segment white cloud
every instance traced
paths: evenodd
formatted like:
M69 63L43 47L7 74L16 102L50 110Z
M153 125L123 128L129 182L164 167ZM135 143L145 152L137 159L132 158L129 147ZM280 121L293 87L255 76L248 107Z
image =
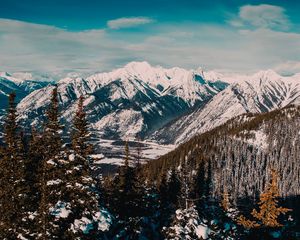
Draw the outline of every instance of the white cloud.
M280 64L273 69L280 73L284 75L291 75L296 73L300 73L300 61L288 61L281 64Z
M150 18L146 17L131 17L127 18L120 18L108 21L107 24L109 28L113 29L117 29L135 27L141 25L147 24L153 22L154 20Z
M0 67L9 71L28 71L32 70L37 71L67 71L76 69L82 71L91 71L97 69L106 69L111 67L108 59L116 60L125 56L117 40L112 41L104 30L92 30L76 32L66 31L68 30L46 25L35 24L14 20L0 19Z
M281 7L272 5L264 4L258 5L248 5L242 6L239 10L238 16L230 21L231 25L236 27L249 26L257 28L265 28L279 30L285 30L289 29L290 25L290 21L285 13L285 9Z
M188 68L195 68L202 67L206 69L225 69L233 71L239 71L250 72L262 69L275 68L279 66L295 71L299 68L281 64L285 63L300 62L300 34L296 33L279 32L269 29L236 30L235 28L227 28L223 26L207 25L192 23L177 25L159 24L151 34L135 32L121 34L117 31L108 31L101 29L73 32L51 26L34 24L19 21L0 19L0 71L6 71L10 72L23 71L57 72L63 71L70 72L76 71L85 72L104 71L119 67L130 61L146 60L153 64L158 64L169 67L176 66Z

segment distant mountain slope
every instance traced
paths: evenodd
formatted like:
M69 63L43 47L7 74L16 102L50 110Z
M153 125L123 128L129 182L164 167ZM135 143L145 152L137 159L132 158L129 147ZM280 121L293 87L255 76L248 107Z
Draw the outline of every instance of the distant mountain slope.
M236 81L231 83L231 85L223 91L214 96L209 103L202 107L197 109L191 113L180 118L176 121L164 127L155 133L151 138L164 143L181 143L187 140L196 134L202 133L222 124L228 120L244 113L259 113L271 111L292 104L300 105L300 74L289 77L282 77L273 71L269 70L265 71L259 72L251 76L237 76Z
M8 96L11 92L15 92L17 96L16 102L20 101L30 93L34 91L35 90L42 88L46 86L51 82L47 81L40 81L31 79L31 76L27 74L28 75L20 75L20 73L15 75L11 75L8 73L4 72L0 72L0 109L5 109L7 106L8 102L7 98Z
M300 195L300 166L299 162L300 150L300 107L291 106L267 113L259 114L247 113L230 120L220 126L198 136L192 138L169 153L159 158L148 163L144 168L146 176L152 181L159 181L159 177L171 169L180 165L184 159L187 159L190 171L195 170L200 161L211 161L213 176L213 191L214 195L218 196L222 195L223 186L225 186L233 199L236 200L244 196L255 196L262 191L269 178L270 168L274 168L279 174L279 188L282 195L287 196Z
M61 80L57 83L63 118L64 121L70 122L76 107L77 100L81 94L85 97L85 103L89 122L96 133L101 137L112 139L125 139L130 138L143 137L157 129L172 120L188 112L193 107L200 106L204 104L229 85L219 80L210 81L209 79L205 79L202 74L192 70L190 71L179 68L165 69L158 67L153 67L145 62L132 62L121 68L108 73L99 73L86 78L76 78L69 77ZM27 125L41 121L46 107L49 102L50 95L53 88L54 87L50 86L34 92L21 101L18 107L20 118Z

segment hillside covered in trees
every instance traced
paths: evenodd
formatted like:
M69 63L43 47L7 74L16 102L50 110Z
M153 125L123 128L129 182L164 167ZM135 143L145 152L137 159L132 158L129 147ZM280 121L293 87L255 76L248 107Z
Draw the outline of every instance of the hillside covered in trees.
M55 87L50 97L51 102L47 109L45 122L38 129L32 128L30 132L24 131L18 123L15 102L15 94L10 94L9 103L4 126L4 137L0 152L0 239L162 239L297 239L299 235L299 213L300 169L299 165L300 147L299 127L300 123L300 107L291 106L265 114L247 114L238 117L217 128L193 138L168 154L141 166L142 151L132 155L128 142L124 143L124 163L116 174L103 178L92 158L93 148L89 140L90 134L82 97L77 102L77 106L68 137L59 121L60 115L57 92Z

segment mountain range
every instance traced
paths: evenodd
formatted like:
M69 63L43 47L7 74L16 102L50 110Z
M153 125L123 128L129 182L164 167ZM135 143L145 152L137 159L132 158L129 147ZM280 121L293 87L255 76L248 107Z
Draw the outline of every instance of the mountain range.
M19 120L27 127L36 126L44 120L45 111L49 103L51 92L56 84L59 94L60 109L62 114L62 121L65 125L67 130L76 109L79 96L84 96L84 103L90 125L96 140L106 141L112 143L126 140L133 141L141 138L145 146L145 152L155 146L155 151L165 144L171 147L163 147L162 154L198 134L205 132L223 124L227 121L244 113L263 113L282 108L291 104L300 105L300 74L289 76L282 76L271 70L261 71L252 75L232 74L224 74L212 71L206 72L201 69L193 70L188 70L176 67L168 69L157 66L152 66L146 62L131 62L123 67L109 72L93 74L87 77L69 76L54 83L48 81L35 79L27 74L17 74L0 73L0 108L4 108L7 102L6 98L9 92L15 91L17 95ZM120 149L114 154L109 154L114 158L120 158ZM107 152L115 148L114 144L109 144ZM157 157L156 153L148 158Z

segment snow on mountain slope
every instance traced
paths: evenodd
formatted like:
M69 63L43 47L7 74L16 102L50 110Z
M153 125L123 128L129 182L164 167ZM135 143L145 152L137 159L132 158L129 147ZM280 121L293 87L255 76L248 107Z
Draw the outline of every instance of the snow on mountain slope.
M48 81L43 81L33 80L32 75L25 74L25 75L20 73L16 74L10 74L6 72L0 72L0 139L2 138L4 117L6 113L6 109L8 105L8 97L10 93L15 92L16 94L16 103L20 102L22 99L32 92L38 89L40 89L52 83Z
M86 98L85 103L89 122L95 131L102 133L102 137L106 137L112 139L142 137L158 129L168 122L188 112L193 107L203 104L211 99L215 95L229 85L220 81L210 81L203 78L200 73L192 70L188 71L180 68L164 69L161 67L153 67L146 62L132 62L121 68L108 73L100 73L92 75L86 78L70 77L65 78L57 82L63 120L69 122L73 116L79 96L82 95ZM20 114L20 118L28 125L41 121L45 108L49 102L50 97L53 87L50 86L34 92L25 98L18 106L18 110Z
M222 124L228 120L241 114L249 112L255 113L266 112L292 104L300 105L300 75L296 75L289 77L283 77L271 70L259 72L251 76L239 76L228 88L214 96L212 100L202 108L199 108L193 112L180 118L171 124L169 124L155 133L152 138L163 142L179 144L187 140L196 134L204 132Z
M3 109L7 107L8 100L7 99L8 95L12 92L15 92L17 96L16 101L18 102L23 98L33 91L44 87L50 83L50 82L41 81L35 80L33 80L31 75L22 75L21 77L20 73L16 74L10 74L6 72L0 72L0 109Z
M118 110L109 114L105 116L100 120L91 126L95 129L100 129L100 135L116 134L122 138L124 139L127 138L127 140L133 139L141 132L144 125L144 120L142 115L139 111L135 111L131 109L125 109L121 110Z

